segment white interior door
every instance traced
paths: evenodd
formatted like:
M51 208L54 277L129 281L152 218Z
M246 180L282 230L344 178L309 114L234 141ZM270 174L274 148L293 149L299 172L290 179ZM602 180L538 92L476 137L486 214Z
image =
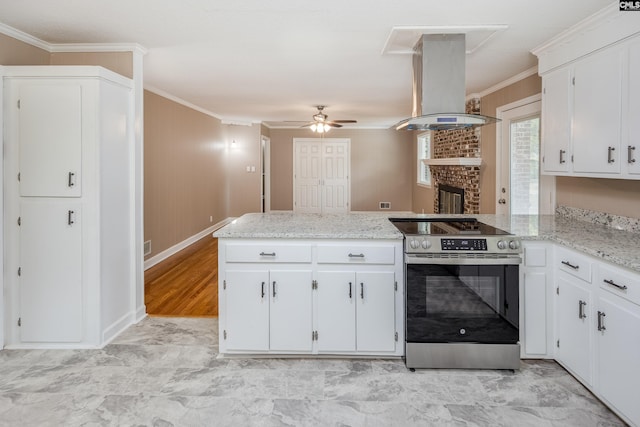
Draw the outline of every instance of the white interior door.
M496 213L507 215L530 214L551 214L555 208L555 177L540 174L540 119L541 108L540 95L532 97L498 108L498 117L503 120L498 126L497 138L496 203Z
M323 213L341 213L348 212L349 200L349 183L348 179L349 169L349 147L347 142L341 141L337 142L326 142L322 143L322 179L321 192L322 196L321 201Z
M321 179L321 146L316 140L296 140L294 143L294 211L304 213L315 213L321 211L321 195L320 191Z
M294 211L305 213L347 213L350 209L350 139L298 138L294 140Z

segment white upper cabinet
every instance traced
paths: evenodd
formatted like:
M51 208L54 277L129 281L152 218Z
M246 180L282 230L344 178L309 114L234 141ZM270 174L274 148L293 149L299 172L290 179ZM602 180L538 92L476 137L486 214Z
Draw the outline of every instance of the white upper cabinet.
M628 65L626 78L628 79L628 91L624 93L623 101L628 110L623 117L628 121L623 123L623 128L622 151L620 155L623 171L626 169L627 173L633 176L640 175L640 124L640 84L640 55L640 39L637 38L628 44Z
M579 173L609 174L620 172L620 137L622 82L622 49L615 47L590 56L576 63L574 70L573 84L574 88L573 97L573 145L572 149L573 163L573 171Z
M81 187L80 174L81 170L82 118L81 85L76 82L63 82L47 80L42 80L34 83L19 85L18 117L19 153L20 196L51 197L81 197Z
M640 111L640 84L636 77L640 72L640 27L636 16L628 13L620 13L615 3L532 51L539 58L538 71L543 80L542 141L543 162L541 169L543 174L625 179L640 179L640 167L633 162L640 135L637 124Z
M542 119L543 161L542 168L544 172L569 172L569 152L571 123L570 110L570 95L571 73L568 67L547 74L543 79L542 112Z

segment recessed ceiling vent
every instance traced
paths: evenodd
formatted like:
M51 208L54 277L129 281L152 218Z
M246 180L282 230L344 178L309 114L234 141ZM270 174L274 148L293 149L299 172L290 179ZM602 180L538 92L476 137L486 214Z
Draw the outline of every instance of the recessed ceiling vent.
M475 114L465 114L465 34L450 34L423 34L421 38L416 45L413 56L413 102L412 117L404 120L395 125L396 130L448 130L482 126L491 123L495 123L498 119L491 117Z

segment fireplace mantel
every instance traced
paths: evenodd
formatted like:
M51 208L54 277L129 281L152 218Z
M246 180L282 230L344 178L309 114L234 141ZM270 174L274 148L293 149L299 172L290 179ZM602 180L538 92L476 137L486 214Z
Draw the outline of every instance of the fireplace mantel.
M476 157L458 157L454 158L449 158L427 159L422 159L423 164L430 166L480 166L482 162L482 158Z

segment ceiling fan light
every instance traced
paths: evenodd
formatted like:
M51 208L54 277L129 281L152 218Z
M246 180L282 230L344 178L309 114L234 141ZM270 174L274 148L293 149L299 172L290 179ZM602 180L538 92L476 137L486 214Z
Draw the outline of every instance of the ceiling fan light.
M331 128L331 126L330 125L325 123L323 126L323 128L324 132L328 132Z
M317 126L316 124L312 124L310 127L310 129L313 131L311 132L316 132Z

